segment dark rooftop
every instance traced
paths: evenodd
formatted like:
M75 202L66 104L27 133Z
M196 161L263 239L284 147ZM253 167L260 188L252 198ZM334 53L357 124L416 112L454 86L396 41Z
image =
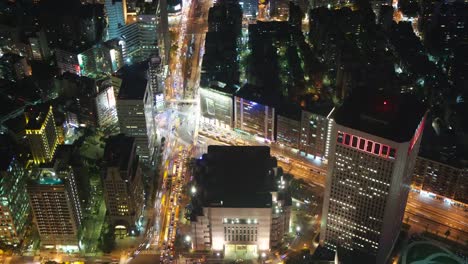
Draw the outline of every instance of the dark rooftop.
M38 105L30 106L25 109L25 114L28 118L27 119L28 121L25 128L28 129L39 129L42 125L49 111L50 105L48 104L40 104Z
M275 191L274 175L273 168L277 166L276 159L270 156L270 151L269 147L261 146L237 147L227 146L208 146L208 152L199 163L202 169L202 173L197 181L201 187L204 199L203 204L207 206L234 207L264 208L272 205L271 191Z
M119 93L118 99L124 99L132 100L143 99L146 89L147 81L146 76L146 72L149 64L145 61L144 62L135 64L131 66L127 66L118 71L121 76L122 74L122 82Z
M342 106L337 109L335 119L338 124L361 131L397 142L405 142L410 140L413 136L417 127L428 109L418 101L414 95L406 94L386 94L378 92L363 91L361 92L355 92L346 98Z
M214 90L222 93L227 94L232 96L236 91L240 89L240 87L236 85L228 85L224 83L215 81L212 82L211 81L208 88L204 88L207 89Z
M307 111L312 113L317 114L324 116L328 116L332 111L334 107L334 103L330 100L322 99L318 99L313 95L303 95L305 96L300 96L298 99L300 104L303 109Z
M0 57L0 60L6 62L11 63L15 63L24 58L24 57L21 56L13 53L7 53Z
M272 106L276 106L280 104L282 100L279 94L266 87L262 86L258 86L251 84L245 84L236 92L236 96L265 105Z
M128 170L129 159L132 158L131 155L135 147L134 142L136 138L125 136L123 133L118 135L109 137L106 142L104 153L104 157L103 157L106 167L118 167L122 170Z
M14 153L12 143L12 139L9 134L4 134L0 133L0 157L2 157L0 160L0 171L6 171L11 162L13 157L14 157Z
M300 121L301 119L301 110L300 106L297 105L292 103L284 103L277 108L277 114L281 116L289 118L295 120Z

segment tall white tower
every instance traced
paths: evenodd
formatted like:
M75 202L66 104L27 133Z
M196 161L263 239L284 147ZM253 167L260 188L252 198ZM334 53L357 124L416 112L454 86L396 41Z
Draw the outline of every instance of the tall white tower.
M395 96L360 94L356 94L350 96L337 111L332 132L329 166L323 206L320 240L327 248L340 251L340 255L359 256L369 257L368 263L385 263L391 252L399 233L410 187L410 181L424 126L425 108L410 95L399 95Z

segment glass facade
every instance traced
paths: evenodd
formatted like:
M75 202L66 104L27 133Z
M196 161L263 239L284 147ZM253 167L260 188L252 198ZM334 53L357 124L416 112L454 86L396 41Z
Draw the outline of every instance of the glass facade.
M17 245L22 240L28 218L30 211L27 194L26 193L26 182L27 175L22 167L15 158L12 158L9 164L5 170L0 171L0 241L7 245Z

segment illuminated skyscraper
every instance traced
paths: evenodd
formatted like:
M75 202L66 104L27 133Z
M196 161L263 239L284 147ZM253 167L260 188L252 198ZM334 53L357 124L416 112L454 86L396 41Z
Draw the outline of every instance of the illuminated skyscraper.
M50 49L49 49L46 37L45 32L44 30L41 30L34 35L28 38L29 42L31 51L31 56L33 60L45 60L49 58L51 54L50 53Z
M153 108L153 97L149 83L146 79L147 64L145 62L144 64L134 65L123 78L122 84L116 101L117 107L117 112L120 128L120 132L135 138L136 148L137 153L142 160L149 161L152 157L154 150L154 134L151 133L155 127L154 123L154 116L152 116ZM147 130L149 126L151 129Z
M119 28L126 25L126 21L127 11L126 0L105 0L105 7L107 18L108 29L107 38L108 40L113 39L119 37Z
M25 112L26 120L26 135L29 141L34 163L37 164L45 163L51 161L54 155L56 148L59 143L59 138L55 123L52 106L47 109L31 108Z
M99 43L77 55L78 62L80 67L80 74L87 77L96 78L100 76L105 76L114 73L123 66L123 56L121 47L117 39L113 39L103 43Z
M413 170L419 147L425 120L425 108L417 103L416 99L408 95L390 96L361 94L355 93L337 110L331 138L332 142L330 152L329 168L324 198L321 227L320 240L326 247L338 251L342 256L352 256L355 261L357 255L370 258L360 263L386 263L399 234L406 204Z
M156 16L152 15L139 15L135 23L129 24L119 28L118 31L118 36L124 43L123 54L122 54L126 64L131 64L149 59L151 55L157 52L157 33Z
M77 188L73 172L71 167L65 166L58 168L56 165L55 168L43 168L33 171L32 178L27 186L30 204L32 208L34 218L39 234L41 241L41 247L48 248L54 248L65 251L77 251L79 243L79 232L82 217Z
M3 158L0 161L0 220L2 223L2 228L0 228L0 241L6 245L10 245L14 246L19 244L23 237L25 231L26 223L29 215L30 209L26 192L26 172L13 155L0 151L0 156Z

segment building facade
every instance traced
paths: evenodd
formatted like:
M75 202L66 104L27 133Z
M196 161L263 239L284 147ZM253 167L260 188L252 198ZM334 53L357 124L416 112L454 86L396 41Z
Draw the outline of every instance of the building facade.
M328 114L316 113L311 111L303 110L301 114L301 126L299 147L300 151L310 155L324 159L328 158L330 147L330 139L332 130L333 122L333 108L331 107L324 113Z
M4 243L5 245L16 246L22 241L26 228L26 226L30 212L30 208L26 191L26 186L27 174L21 164L16 160L14 156L6 156L2 156L3 160L0 169L0 221L3 225L0 229L0 242Z
M115 227L117 232L122 236L129 234L134 234L137 230L138 222L143 213L144 199L144 194L142 178L142 173L136 153L136 146L134 138L120 134L120 135L110 137L106 143L104 154L104 165L102 174L104 194L106 205L111 222Z
M289 196L280 187L276 185L277 181L282 182L282 177L277 169L276 160L270 156L269 147L236 147L208 146L208 153L204 155L197 165L195 180L197 194L193 201L194 208L191 216L192 246L194 250L213 250L217 252L223 252L225 259L252 259L280 244L289 227L291 201ZM242 185L243 193L237 192Z
M123 57L126 64L129 64L143 61L149 59L154 54L158 52L157 33L157 29L156 27L157 23L155 15L139 15L136 22L123 26L118 29L118 38L124 42L122 52L123 50Z
M423 107L417 107L417 101L392 99L388 100L377 97L356 95L338 109L332 132L329 166L325 191L321 225L320 242L330 249L337 250L343 255L366 257L365 263L386 263L390 255L399 233L410 187L410 183L424 125L425 113Z
M148 75L147 80L148 78L151 91L153 97L153 101L155 113L160 113L164 111L164 107L165 103L164 101L165 83L165 74L163 69L162 60L159 55L154 54L150 56L147 75Z
M126 25L127 9L126 0L105 0L105 10L107 18L107 39L113 39L119 37L119 28L120 28Z
M219 86L208 88L204 87L200 87L200 98L201 118L201 122L208 123L216 126L220 126L229 129L233 127L233 96L229 89L225 89L224 90L225 86Z
M148 126L153 127L156 126L151 124L154 122L154 116L148 116L152 113L153 101L151 97L151 90L146 79L146 68L142 70L145 76L139 76L138 69L135 68L125 76L123 78L116 104L117 104L117 111L120 129L120 132L135 138L137 153L142 160L150 160L154 151L154 145L150 145L149 133L153 132L148 130ZM150 135L151 139L156 136ZM154 144L154 139L150 142ZM148 119L149 124L146 123Z
M100 91L96 96L96 107L98 126L104 128L111 127L118 124L118 119L116 105L115 90L113 86L107 86Z
M27 62L26 58L12 53L7 53L0 57L0 78L12 81L19 81L32 74L31 68Z
M77 55L77 57L80 68L80 74L87 77L96 78L102 76L107 76L114 73L124 65L123 60L122 48L119 44L119 40L113 39L115 40L110 40L104 43L99 43L88 49Z
M45 33L42 29L41 31L37 32L35 36L32 36L28 38L30 46L31 59L35 60L46 60L51 56L50 51Z
M252 101L236 96L234 98L235 103L234 108L234 128L270 141L275 141L275 108Z
M55 57L57 65L57 66L61 71L61 73L68 72L78 75L81 75L81 69L79 63L78 56L79 52L72 52L64 50L59 49L55 49Z
M47 110L43 111L34 109L31 111L25 111L26 121L26 136L29 142L34 163L37 164L45 163L51 161L54 156L55 151L59 143L59 137L55 122L52 105Z
M461 165L459 166L451 165L426 158L418 156L416 162L413 179L413 187L431 193L450 199L454 200L457 202L468 203L468 186L466 180L468 176L468 169Z
M301 128L301 124L300 120L296 120L299 118L289 117L278 114L277 118L276 141L277 143L294 149L299 149L300 136Z
M58 170L55 168L41 168L34 172L32 178L27 185L29 200L41 241L41 247L46 248L54 248L58 250L69 251L79 251L79 238L82 216L78 193L74 175L71 167L65 167Z

